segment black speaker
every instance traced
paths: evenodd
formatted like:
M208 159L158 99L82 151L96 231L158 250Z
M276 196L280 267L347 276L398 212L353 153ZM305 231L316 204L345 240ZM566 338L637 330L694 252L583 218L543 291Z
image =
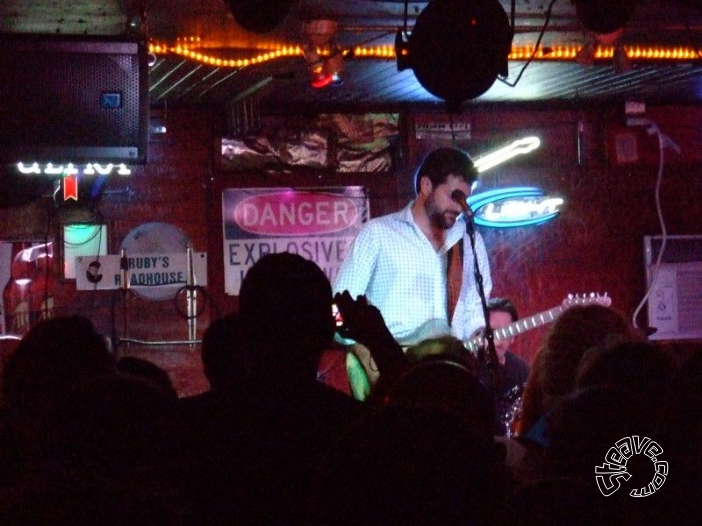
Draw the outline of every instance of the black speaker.
M100 37L77 37L34 35L0 35L0 162L107 163L144 164L147 156L148 134L148 71L146 42L136 39L108 39Z

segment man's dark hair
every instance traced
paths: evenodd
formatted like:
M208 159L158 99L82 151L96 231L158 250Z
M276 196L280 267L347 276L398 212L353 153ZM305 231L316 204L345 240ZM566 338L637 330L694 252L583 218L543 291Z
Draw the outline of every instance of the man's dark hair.
M239 319L254 360L253 367L263 367L270 371L275 367L308 372L313 378L316 373L316 367L322 352L332 341L334 329L334 319L332 313L332 289L329 280L317 264L296 254L285 252L265 255L250 268L242 282L239 298Z
M433 150L425 157L417 170L415 177L415 191L419 194L421 178L427 176L434 187L444 183L449 175L454 175L463 178L470 186L477 178L477 171L470 157L464 152L455 148L444 147Z
M509 299L497 297L495 297L488 300L487 307L489 312L505 312L509 313L513 323L519 319L518 312L515 306Z

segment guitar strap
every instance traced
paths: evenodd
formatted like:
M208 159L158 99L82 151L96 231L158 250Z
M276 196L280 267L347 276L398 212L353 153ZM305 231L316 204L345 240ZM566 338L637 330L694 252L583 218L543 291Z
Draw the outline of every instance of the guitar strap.
M447 307L448 321L450 326L452 320L453 314L458 301L462 285L463 271L463 259L464 253L463 241L462 238L450 248L447 253L447 295L448 303Z

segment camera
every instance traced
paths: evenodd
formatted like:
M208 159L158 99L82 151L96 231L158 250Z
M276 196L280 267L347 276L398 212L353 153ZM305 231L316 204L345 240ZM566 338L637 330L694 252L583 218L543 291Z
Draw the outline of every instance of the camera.
M336 327L337 329L341 329L344 328L344 322L343 317L340 312L336 303L332 303L332 314L334 318Z

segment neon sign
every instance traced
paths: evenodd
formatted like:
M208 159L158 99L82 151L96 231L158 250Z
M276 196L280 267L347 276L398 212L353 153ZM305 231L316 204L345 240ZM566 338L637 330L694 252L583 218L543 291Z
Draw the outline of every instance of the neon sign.
M116 174L125 176L131 174L131 170L124 164L115 165L111 163L104 165L96 163L89 163L84 166L77 166L72 163L55 165L51 163L44 165L40 165L36 162L30 164L28 163L18 162L17 167L20 173L29 175L34 174L40 175L40 174L60 176L70 176L82 174L85 175L109 175L114 171Z
M546 196L542 189L535 187L513 187L491 190L472 195L466 200L474 213L474 222L478 225L496 228L505 228L537 225L555 218L560 212L564 200L558 197Z
M540 146L540 138L533 136L529 136L514 141L508 145L498 149L475 160L474 165L478 172L481 173L506 161L516 156L529 153Z

